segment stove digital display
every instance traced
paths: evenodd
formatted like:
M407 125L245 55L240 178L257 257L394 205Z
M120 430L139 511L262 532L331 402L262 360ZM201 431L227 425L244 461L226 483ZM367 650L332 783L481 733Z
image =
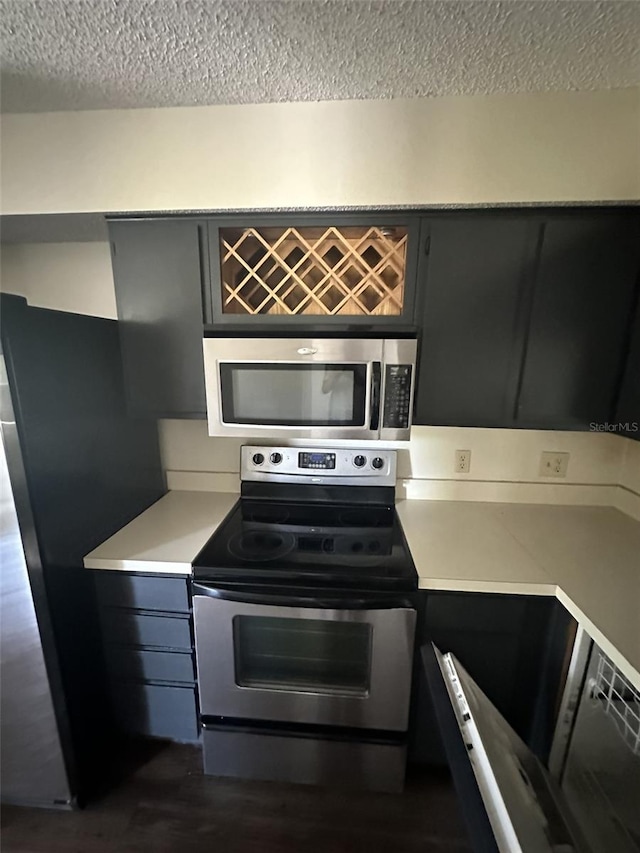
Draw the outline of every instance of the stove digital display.
M335 469L336 465L336 457L335 453L316 453L302 452L298 454L298 467L306 469L322 469L324 470Z

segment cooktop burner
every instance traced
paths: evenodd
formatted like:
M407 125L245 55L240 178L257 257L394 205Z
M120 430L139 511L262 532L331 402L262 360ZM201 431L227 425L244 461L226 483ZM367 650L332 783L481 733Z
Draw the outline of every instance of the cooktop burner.
M295 546L295 537L290 534L267 530L248 530L242 531L231 538L228 543L229 553L241 560L256 561L274 560L282 558L290 552Z

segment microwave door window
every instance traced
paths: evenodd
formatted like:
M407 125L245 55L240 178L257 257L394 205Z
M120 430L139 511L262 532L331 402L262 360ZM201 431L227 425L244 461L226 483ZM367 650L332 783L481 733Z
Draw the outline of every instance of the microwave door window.
M318 402L325 411L318 414L326 417L331 422L352 421L354 409L354 391L355 379L352 371L331 370L323 373L320 394L317 398Z
M366 365L277 364L221 363L221 375L223 420L227 423L284 426L362 426L365 422L366 396Z

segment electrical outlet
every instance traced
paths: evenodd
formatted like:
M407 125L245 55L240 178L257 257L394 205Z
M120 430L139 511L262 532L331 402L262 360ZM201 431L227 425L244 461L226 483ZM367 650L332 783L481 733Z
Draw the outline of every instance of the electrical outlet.
M568 465L570 454L566 452L543 451L541 455L539 473L543 477L558 477L563 478L567 476Z
M455 453L455 473L469 473L470 469L471 450L457 450Z

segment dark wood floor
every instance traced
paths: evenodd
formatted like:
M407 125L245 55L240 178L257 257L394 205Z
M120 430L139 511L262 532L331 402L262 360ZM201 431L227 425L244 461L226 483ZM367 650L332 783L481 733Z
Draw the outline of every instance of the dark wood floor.
M80 812L60 812L4 806L2 810L2 853L201 853L348 853L464 853L468 850L450 778L441 771L410 773L404 795L354 793L304 786L216 779L202 776L200 753L197 748L172 744L161 747L119 786Z

